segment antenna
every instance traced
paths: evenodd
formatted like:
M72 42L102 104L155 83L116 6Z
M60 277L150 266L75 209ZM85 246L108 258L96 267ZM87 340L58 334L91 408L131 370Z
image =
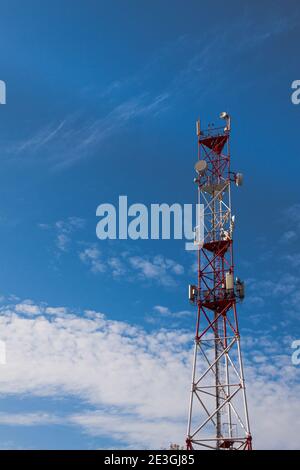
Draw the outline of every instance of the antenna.
M231 119L230 115L227 112L223 111L225 112L221 112L219 116L220 118L225 120L226 122L226 127L224 129L225 132L229 132L231 129Z
M207 168L207 162L204 160L198 160L195 165L194 167L196 172L201 175L204 174Z
M197 245L197 284L192 284L189 289L189 300L197 309L196 330L194 346L192 379L186 443L187 449L252 450L252 439L250 430L243 365L240 344L240 335L238 321L237 303L242 301L245 295L244 283L239 279L234 277L233 252L233 245L232 241L235 218L231 210L231 187L233 182L240 186L243 180L241 173L233 174L230 169L230 115L226 112L221 112L220 118L226 120L226 128L217 131L209 125L204 134L198 135L198 160L194 167L199 176L194 180L198 188L198 199L203 205L204 229L203 242Z

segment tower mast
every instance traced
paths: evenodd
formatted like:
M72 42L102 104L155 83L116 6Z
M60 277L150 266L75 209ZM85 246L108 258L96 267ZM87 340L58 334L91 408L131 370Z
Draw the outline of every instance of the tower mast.
M196 238L198 263L198 284L189 286L189 299L197 309L196 329L193 362L192 381L186 443L188 449L204 448L222 450L240 449L249 451L252 447L243 366L236 304L244 299L244 283L237 277L234 281L233 240L234 218L231 211L231 183L241 186L243 179L242 174L232 172L230 166L230 142L231 120L229 115L224 112L219 115L225 122L225 127L210 127L202 132L199 122L197 122L198 160L195 166L197 176L194 180L198 188L198 203L203 204L204 228L202 241L197 236L197 232L201 227L196 227Z

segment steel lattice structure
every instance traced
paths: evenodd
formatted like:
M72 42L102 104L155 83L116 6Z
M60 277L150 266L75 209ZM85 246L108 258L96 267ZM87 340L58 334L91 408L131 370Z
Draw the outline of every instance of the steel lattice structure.
M203 240L199 241L196 234L198 265L198 284L189 286L189 299L197 308L197 315L191 390L186 445L188 449L204 448L221 450L252 449L252 443L248 413L236 303L244 298L244 284L238 278L234 279L233 241L234 218L231 211L231 184L235 183L239 187L242 183L242 174L230 172L230 133L231 127L230 118L227 113L221 113L220 117L226 121L226 128L210 128L204 131L200 130L200 121L197 122L198 150L198 160L195 166L197 174L195 181L198 187L198 204L203 204L204 224Z

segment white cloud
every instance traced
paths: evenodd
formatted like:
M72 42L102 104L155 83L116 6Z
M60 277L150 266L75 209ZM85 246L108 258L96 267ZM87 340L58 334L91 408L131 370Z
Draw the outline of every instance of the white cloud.
M106 267L104 263L101 258L101 254L99 249L95 246L91 245L79 253L79 257L82 262L88 265L93 273L105 272L106 268Z
M123 414L115 410L111 413L98 412L77 414L70 417L70 421L75 424L80 425L85 431L94 436L112 436L118 444L118 448L124 447L124 443L127 447L134 448L164 448L168 449L171 442L182 442L182 437L184 434L185 426L177 420L172 420L172 418L162 419L157 418L151 419L147 418L142 421L137 416L128 414Z
M93 154L105 140L114 135L127 126L132 121L158 114L165 108L165 104L168 100L169 96L168 92L163 92L155 94L147 93L143 91L135 96L131 96L119 100L117 105L111 106L109 111L105 114L96 116L92 119L81 114L74 115L69 115L59 122L55 122L48 124L41 128L36 130L34 134L19 142L7 149L8 154L13 154L20 157L27 153L29 159L35 158L42 149L45 158L53 167L57 169L66 167Z
M286 209L284 214L286 218L287 218L289 222L295 224L300 224L300 203L296 203L290 206ZM299 225L298 226L299 229Z
M46 307L45 309L45 313L49 315L66 315L67 313L67 309L64 307Z
M68 246L70 242L70 237L68 236L64 233L59 233L57 234L56 243L58 248L62 251L66 251Z
M95 407L104 407L105 420L110 420L112 406L120 414L129 414L131 418L130 426L137 430L148 421L152 428L157 420L158 429L162 422L170 420L180 423L185 422L187 399L179 408L178 406L189 387L187 381L190 375L186 363L187 358L185 348L188 337L180 332L180 338L174 333L163 330L146 336L143 330L125 323L106 320L101 313L87 311L81 318L69 311L67 316L64 311L49 319L43 313L37 316L24 318L19 316L14 305L3 310L0 319L1 338L6 342L7 352L7 364L1 368L0 387L2 394L15 394L37 396L56 396L73 395ZM167 445L172 436L153 435L153 441L147 445L154 446ZM147 446L146 438L141 436L138 441L139 446ZM131 441L124 428L124 442ZM108 430L98 428L98 434L105 434ZM47 307L45 312L52 312L53 307ZM145 436L147 435L147 424L145 424ZM112 414L111 426L115 420ZM112 435L118 431L111 429Z
M112 257L107 260L108 265L110 268L111 274L115 277L117 277L121 276L125 274L127 270L124 264L119 258L115 257Z
M12 413L6 413L0 412L0 425L17 426L31 426L40 425L59 424L63 424L63 421L61 417L57 416L47 413L40 412L36 413L20 413L16 414Z
M71 242L71 235L73 232L83 228L85 223L83 219L76 217L70 217L66 220L60 220L55 223L55 228L57 233L56 236L56 244L60 251L67 251Z
M31 315L38 315L40 312L41 314L41 309L39 306L31 304L32 303L27 303L23 302L25 303L16 304L15 307L16 312Z
M68 251L72 240L71 235L75 232L83 228L85 224L85 220L81 218L73 216L69 216L66 220L61 220L57 221L53 224L38 223L38 227L44 230L54 230L55 234L55 242L56 246L60 251L64 252Z
M168 447L170 442L184 443L191 373L192 333L163 329L145 333L143 329L124 322L108 320L102 313L87 310L80 317L67 308L36 305L34 317L30 311L23 313L18 305L30 305L27 301L2 307L0 319L1 340L6 342L7 364L1 366L0 385L2 396L10 394L50 397L73 396L81 405L81 411L62 416L41 411L17 414L0 414L0 423L9 425L64 424L81 426L84 431L96 436L114 437L118 446L132 446L138 448L155 448ZM269 338L259 337L259 331L255 336L244 337L247 388L254 443L255 448L299 448L300 415L299 398L299 369L292 365L290 357L281 353L280 346ZM161 306L156 306L158 310L166 312Z
M155 310L162 314L170 314L170 311L168 307L160 306L161 305L156 305L155 307L154 305L154 310Z
M93 273L107 273L116 278L126 275L126 280L131 281L137 278L146 281L153 281L163 286L168 287L176 286L177 282L177 277L184 273L184 269L182 265L171 259L166 258L161 255L157 255L153 257L147 256L143 257L130 255L127 253L121 253L119 257L115 255L109 255L100 252L95 244L86 244L87 246L79 254L80 260L90 268Z
M296 267L296 268L300 266L300 254L298 253L296 253L292 255L291 254L285 255L284 254L283 259L287 261L291 266Z
M288 230L282 234L280 241L282 243L288 243L293 241L297 239L297 233L293 230Z
M128 261L133 269L137 272L142 279L151 280L155 280L160 284L166 286L172 286L176 285L176 276L183 274L184 270L183 266L171 259L166 258L160 255L157 255L151 259L148 257L135 256L129 257Z
M177 318L186 317L186 316L191 314L191 312L187 310L184 310L173 312L167 307L159 305L157 305L153 307L154 311L155 311L162 315Z

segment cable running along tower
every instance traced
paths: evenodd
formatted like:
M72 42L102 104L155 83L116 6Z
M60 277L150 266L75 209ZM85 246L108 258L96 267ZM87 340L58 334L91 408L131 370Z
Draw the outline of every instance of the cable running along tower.
M200 129L200 121L197 122L198 160L195 166L197 176L194 180L198 187L198 204L203 204L203 238L199 238L200 226L196 227L196 237L198 264L198 275L197 284L189 286L189 300L197 309L197 314L192 379L186 444L187 449L252 450L252 440L250 430L237 313L236 304L244 299L244 283L238 278L234 278L233 243L234 216L231 211L231 183L241 186L243 179L242 173L233 173L230 168L230 138L231 122L229 114L222 112L219 117L225 121L225 128L215 128L211 126L206 130Z

